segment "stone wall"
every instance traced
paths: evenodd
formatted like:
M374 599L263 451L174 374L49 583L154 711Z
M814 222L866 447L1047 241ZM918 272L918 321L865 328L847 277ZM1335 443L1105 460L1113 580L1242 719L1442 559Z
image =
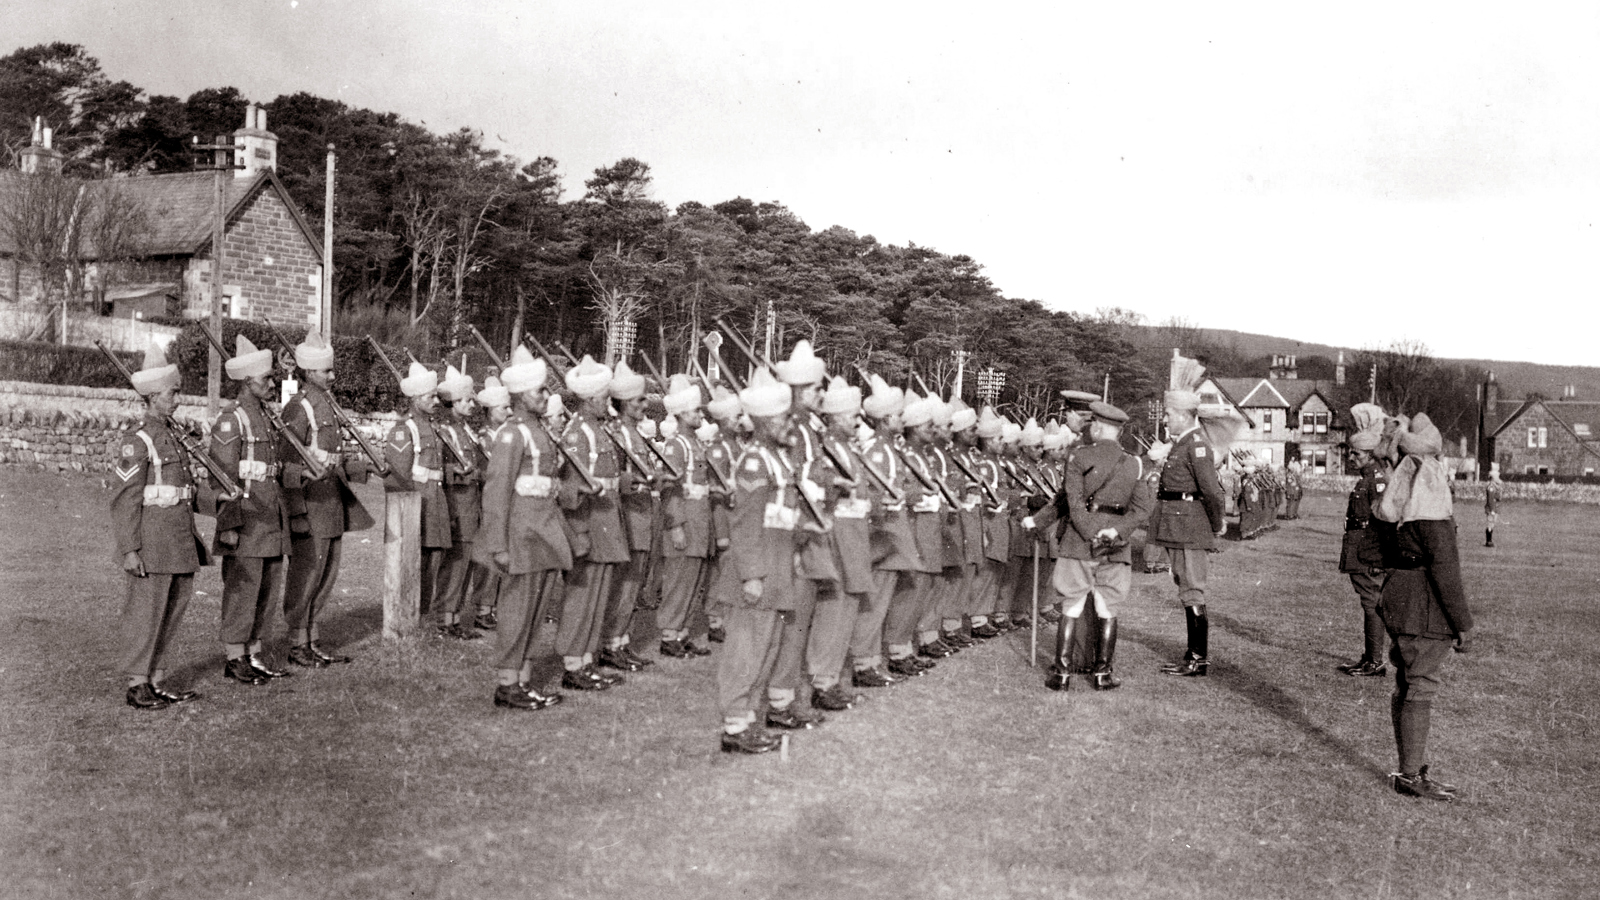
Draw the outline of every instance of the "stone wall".
M143 418L144 401L132 389L101 389L0 381L0 465L29 467L48 471L109 472L119 435L136 426ZM205 397L181 394L175 417L203 434L209 431ZM390 413L353 417L357 426L379 451L398 416ZM353 444L346 449L359 453Z
M0 382L0 464L38 468L49 471L108 472L119 436L143 418L143 401L132 389L103 389L7 382ZM204 398L182 395L176 417L196 426L204 420Z

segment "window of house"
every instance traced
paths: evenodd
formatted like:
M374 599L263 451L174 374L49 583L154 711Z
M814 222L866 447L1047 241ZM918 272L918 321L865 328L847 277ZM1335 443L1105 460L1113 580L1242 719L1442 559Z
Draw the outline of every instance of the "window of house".
M1328 463L1328 452L1324 450L1312 452L1311 470L1317 474L1326 474Z
M1307 412L1301 414L1301 432L1307 434L1326 434L1330 425L1330 413L1313 413Z
M1550 467L1546 466L1538 466L1538 475L1547 475L1551 474Z
M1591 437L1591 432L1589 424L1585 423L1576 423L1572 426L1575 432L1579 437Z
M1535 474L1536 470L1536 467L1532 465L1524 465L1523 470L1523 474Z
M1220 394L1213 392L1201 392L1201 405L1214 406L1221 404Z
M1548 432L1548 428L1543 426L1538 428L1538 448L1547 448Z
M1538 444L1538 429L1535 427L1529 427L1527 430L1527 448L1537 448Z
M1273 412L1269 410L1262 413L1262 427L1263 433L1271 433L1273 429Z

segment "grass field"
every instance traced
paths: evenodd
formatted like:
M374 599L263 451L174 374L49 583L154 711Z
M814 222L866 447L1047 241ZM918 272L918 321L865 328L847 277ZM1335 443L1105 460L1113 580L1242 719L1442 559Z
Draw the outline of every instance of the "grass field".
M1479 636L1472 654L1452 657L1434 717L1434 772L1463 789L1459 804L1428 804L1389 793L1383 776L1394 767L1385 679L1348 679L1334 667L1359 653L1357 598L1335 566L1343 498L1310 495L1299 520L1214 558L1212 677L1174 680L1154 673L1159 662L1182 653L1183 626L1168 576L1137 576L1137 596L1123 613L1122 691L1049 693L1027 665L1025 633L974 648L791 741L791 757L731 758L716 752L713 660L662 661L620 689L528 715L492 709L486 642L385 645L378 636L379 535L353 534L326 637L358 662L252 689L224 683L217 629L219 574L205 570L174 653L172 681L205 691L204 700L160 713L126 708L113 659L121 591L99 479L0 472L0 691L0 897L92 898L935 897L1231 898L1594 897L1600 829L1596 823L1598 507L1508 503L1493 551L1481 548L1481 512L1462 510L1461 545ZM635 640L654 653L644 626Z

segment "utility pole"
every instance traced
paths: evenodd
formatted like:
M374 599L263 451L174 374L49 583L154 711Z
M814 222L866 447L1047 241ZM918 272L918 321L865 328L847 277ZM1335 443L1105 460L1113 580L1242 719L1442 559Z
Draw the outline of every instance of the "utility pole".
M333 291L333 228L335 173L336 165L335 146L330 142L327 146L324 227L324 242L320 320L320 331L324 337L332 338Z
M225 197L227 181L231 179L233 170L244 167L235 162L235 153L241 148L234 144L231 135L218 135L213 144L201 145L196 135L192 142L193 151L212 151L213 191L212 255L210 279L210 307L209 324L212 332L220 337L222 333L223 268L222 263L226 218ZM215 347L209 347L207 382L207 405L208 417L215 417L219 410L222 367L222 358Z

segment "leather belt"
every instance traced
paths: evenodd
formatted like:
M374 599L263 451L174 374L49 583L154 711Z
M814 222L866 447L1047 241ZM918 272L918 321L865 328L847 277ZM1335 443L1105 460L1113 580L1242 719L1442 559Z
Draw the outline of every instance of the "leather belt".
M594 480L597 486L604 490L616 492L619 486L619 477L595 477Z
M1116 506L1104 504L1100 504L1090 500L1086 505L1087 510L1091 513L1106 513L1114 515L1127 515L1127 506Z
M1200 495L1196 493L1173 491L1158 490L1157 495L1157 499L1161 501L1194 501L1200 499Z
M412 481L419 482L425 483L442 481L443 477L443 470L414 465L412 469Z

